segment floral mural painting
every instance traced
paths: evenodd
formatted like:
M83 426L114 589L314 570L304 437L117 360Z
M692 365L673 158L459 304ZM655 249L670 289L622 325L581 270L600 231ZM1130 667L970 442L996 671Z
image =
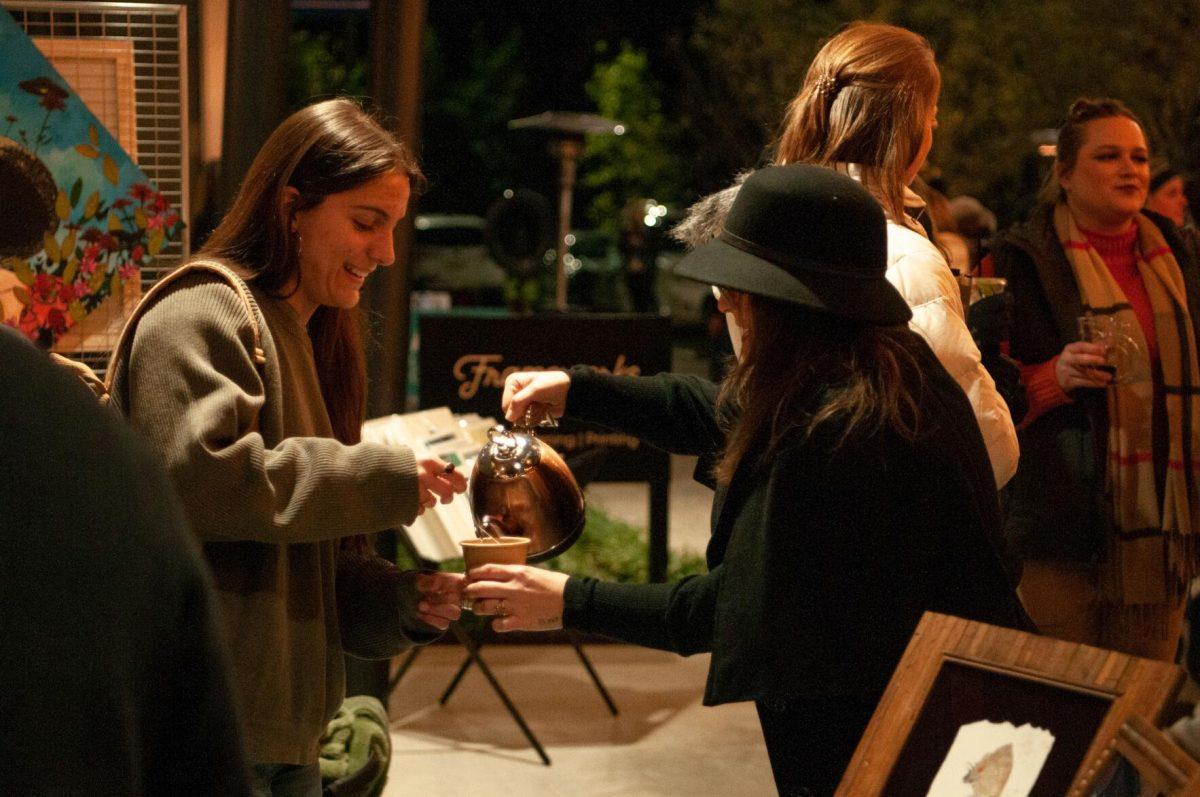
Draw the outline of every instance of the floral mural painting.
M137 290L141 269L183 232L182 218L80 100L11 17L0 8L0 115L0 266L0 321L20 329L29 338L48 348L108 300L120 299L127 290Z

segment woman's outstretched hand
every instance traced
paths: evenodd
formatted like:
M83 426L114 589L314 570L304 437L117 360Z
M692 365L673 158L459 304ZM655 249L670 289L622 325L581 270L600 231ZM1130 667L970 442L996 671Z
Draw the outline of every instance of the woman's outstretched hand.
M564 371L528 371L512 373L506 378L501 404L506 419L510 422L514 423L522 419L530 405L536 405L534 420L541 420L537 411L555 418L564 415L567 396L570 385L570 376Z
M451 622L458 619L461 613L462 590L465 580L462 574L443 572L426 572L408 571L404 575L413 580L417 595L416 613L423 622L439 630L445 631Z
M418 459L417 465L419 486L418 491L419 506L418 515L435 505L439 500L443 503L450 503L455 494L464 492L467 487L467 480L464 475L452 467L450 463L435 457Z
M524 566L488 564L470 570L464 595L473 601L472 610L474 614L495 616L491 627L497 631L531 630L536 631L561 629L564 603L563 595L568 575L540 568Z

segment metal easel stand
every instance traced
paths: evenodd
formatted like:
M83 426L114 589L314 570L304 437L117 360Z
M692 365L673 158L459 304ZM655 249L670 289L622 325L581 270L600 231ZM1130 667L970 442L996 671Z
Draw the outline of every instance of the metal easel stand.
M540 742L525 721L522 715L480 654L482 643L457 622L451 624L450 629L466 650L466 657L439 700L439 705L445 705L473 663L477 666L539 757L546 766L552 762ZM577 632L568 630L567 634L570 643L612 715L617 716L620 712L583 649ZM422 648L415 648L410 651L388 684L389 693L394 690L421 652Z
M466 650L466 657L439 700L439 704L445 705L472 664L477 665L493 690L545 765L549 766L552 762L540 742L525 721L522 715L480 654L481 642L458 622L450 624L450 630ZM567 630L568 639L612 715L617 716L619 712L609 693L582 648L579 634L572 630ZM387 697L391 694L412 666L424 647L414 647L409 652L387 684ZM422 560L416 553L415 548L402 529L398 539L422 566L437 568L437 563Z

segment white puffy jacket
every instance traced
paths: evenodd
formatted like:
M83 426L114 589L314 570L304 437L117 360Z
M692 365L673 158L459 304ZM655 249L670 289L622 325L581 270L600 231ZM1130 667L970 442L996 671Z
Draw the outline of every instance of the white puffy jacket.
M920 232L889 220L887 224L888 246L888 264L886 277L905 299L913 314L910 327L925 339L943 366L964 391L976 415L989 456L998 488L1004 486L1016 471L1019 453L1017 437L1008 407L996 389L994 381L982 365L980 353L967 328L958 284L941 252Z

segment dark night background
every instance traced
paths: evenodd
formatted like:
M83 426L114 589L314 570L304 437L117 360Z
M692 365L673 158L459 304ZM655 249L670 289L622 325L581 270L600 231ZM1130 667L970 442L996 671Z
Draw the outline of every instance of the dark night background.
M944 0L909 0L905 3L846 0L682 0L675 2L540 0L497 2L433 0L428 3L424 48L422 161L431 183L419 211L481 213L507 188L527 187L553 198L557 181L556 165L539 133L508 131L507 121L548 110L597 111L630 125L626 141L589 141L575 202L575 226L613 227L611 216L629 199L646 195L680 208L758 162L819 43L851 19L868 18L903 25L930 39L943 72L940 125L925 178L939 180L950 195L969 192L997 212L1003 225L1025 216L1047 162L1035 155L1034 132L1059 125L1069 101L1080 95L1119 97L1141 115L1155 155L1191 172L1200 165L1200 0L1135 5L1119 0L1000 0L970 5ZM367 11L295 11L289 98L293 105L336 93L366 94Z

